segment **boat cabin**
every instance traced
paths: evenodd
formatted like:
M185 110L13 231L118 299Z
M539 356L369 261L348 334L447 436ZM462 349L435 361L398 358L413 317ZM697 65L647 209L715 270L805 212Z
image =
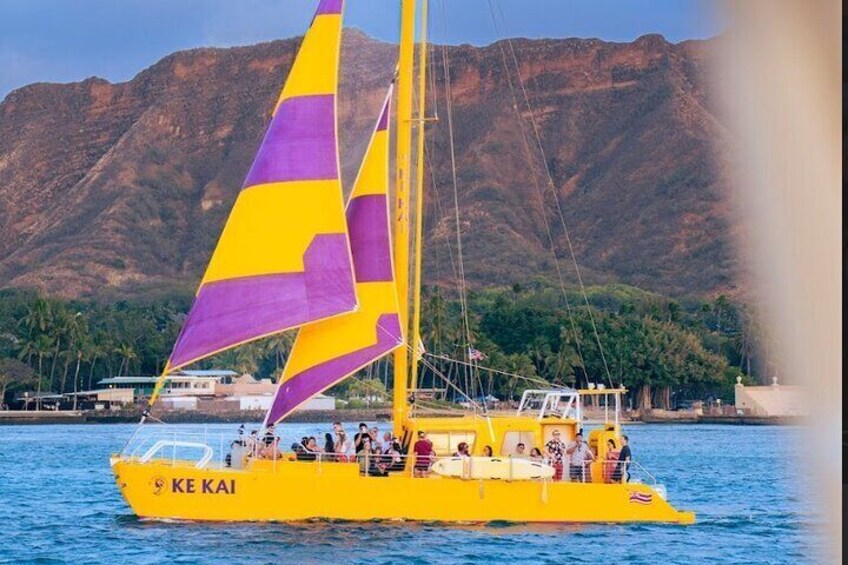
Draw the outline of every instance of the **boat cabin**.
M602 465L607 453L607 440L612 439L619 445L621 396L627 390L623 388L607 389L537 389L525 391L516 412L509 414L474 414L458 417L414 417L406 421L404 427L403 445L409 454L419 431L423 431L432 443L437 456L446 457L455 453L460 443L468 443L471 456L481 457L485 446L491 446L494 457L507 457L514 454L518 443L525 443L528 453L533 446L542 449L551 439L554 431L559 431L561 439L566 444L573 441L578 431L582 430L586 441L597 457L591 468L592 481L600 481L603 474ZM583 418L583 396L602 400L607 416L591 429L586 429L587 423Z

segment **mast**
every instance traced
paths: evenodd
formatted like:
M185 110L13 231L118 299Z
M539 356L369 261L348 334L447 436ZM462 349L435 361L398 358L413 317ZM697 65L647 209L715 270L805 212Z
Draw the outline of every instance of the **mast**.
M398 70L396 176L396 197L394 239L394 260L395 264L401 327L407 329L409 320L409 199L411 175L412 99L414 60L415 11L418 0L401 0L401 27ZM408 348L401 347L396 350L393 356L394 373L393 378L394 389L393 400L393 424L394 434L400 438L402 434L402 427L408 411L407 401L409 356Z
M413 319L410 343L412 348L411 383L413 390L418 388L418 367L421 354L419 350L420 336L420 319L422 275L421 269L422 258L423 213L425 128L427 48L428 0L422 0L421 11L421 31L418 61L418 101L416 171L415 233L413 258L414 262L413 297Z

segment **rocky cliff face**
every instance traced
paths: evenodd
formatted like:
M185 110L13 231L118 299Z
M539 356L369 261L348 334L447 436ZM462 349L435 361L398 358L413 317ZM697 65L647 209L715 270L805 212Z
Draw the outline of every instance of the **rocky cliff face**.
M523 102L517 75L506 71L503 56L511 60L510 44L449 47L461 225L466 272L472 285L508 284L555 271L544 219L550 224L558 255L567 258L566 239L535 143L533 117L579 263L588 281L620 281L675 295L739 292L738 269L731 242L737 223L731 218L728 197L713 159L713 142L726 135L709 108L704 63L711 45L703 42L668 43L660 36L646 36L627 44L588 39L512 41L533 111L517 117L513 93ZM0 105L0 286L35 286L63 296L93 295L107 289L120 293L158 285L196 286L261 138L271 108L299 44L297 39L229 49L201 49L171 54L127 83L112 84L95 77L73 85L33 84L10 93ZM394 66L395 49L348 30L343 48L339 130L345 181L351 183ZM434 50L434 109L441 119L429 126L430 187L427 194L426 271L429 282L451 280L455 240L453 197L441 47ZM567 280L575 280L569 261L561 263ZM547 195L540 201L533 172ZM531 146L530 157L522 136L522 127Z

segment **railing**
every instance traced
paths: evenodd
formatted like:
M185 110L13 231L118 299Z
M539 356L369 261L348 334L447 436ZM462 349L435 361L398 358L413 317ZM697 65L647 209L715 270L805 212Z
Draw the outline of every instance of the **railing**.
M242 468L238 461L232 460L229 466L225 457L231 453L231 444L236 437L232 433L218 430L186 431L153 426L140 431L123 452L122 457L145 463L151 462L168 463L172 466L187 465L197 468L237 469ZM316 472L321 472L324 465L357 464L364 475L375 478L375 470L393 475L415 476L414 469L417 456L413 454L398 454L363 455L314 452L299 455L292 451L280 451L278 457L260 457L259 450L243 449L247 459L254 458L273 462L270 468L264 465L261 471L275 473L278 469L277 462L294 461L315 465ZM628 483L648 485L657 490L661 497L665 498L665 489L649 471L637 461L630 461L627 469ZM563 460L562 482L570 482L570 465ZM588 460L584 470L584 482L593 483ZM468 463L472 466L486 457L473 456ZM601 461L605 465L620 465L617 460ZM438 459L453 457L449 455L438 455L430 463ZM538 482L550 480L530 478L525 480ZM490 459L512 459L508 456L497 456ZM238 449L234 455L238 458Z
M205 428L201 431L176 430L165 426L149 426L142 429L134 436L121 453L122 457L129 459L135 459L143 463L152 461L161 462L169 461L172 466L189 464L197 468L221 467L225 466L225 458L232 440L232 434L221 431L211 431Z
M138 460L142 463L146 463L161 451L169 447L175 450L180 447L201 449L204 453L194 466L197 468L204 468L212 458L214 453L213 449L206 444L195 442L179 441L175 440L160 440L153 444Z

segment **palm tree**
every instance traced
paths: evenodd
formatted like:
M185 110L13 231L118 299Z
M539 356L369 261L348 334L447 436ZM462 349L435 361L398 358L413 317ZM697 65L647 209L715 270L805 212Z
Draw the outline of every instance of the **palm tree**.
M53 341L51 337L45 334L41 334L36 337L33 347L38 360L38 377L37 384L36 407L37 411L41 409L41 397L43 378L43 358L52 351L53 345Z
M36 340L32 337L22 342L18 354L18 359L22 360L26 359L26 363L31 366L31 361L33 356L37 354Z
M92 344L90 338L87 333L81 333L77 335L73 344L76 358L76 364L74 372L73 385L74 396L73 409L76 410L77 406L77 396L79 385L79 374L82 360L90 354Z
M69 325L71 319L64 307L55 311L49 333L54 341L54 347L49 379L51 389L55 389L54 384L54 377L56 364L59 357L62 352L61 349L63 341L67 342L67 338Z
M136 353L132 346L125 343L120 345L115 349L115 353L119 355L122 360L118 372L118 376L122 376L125 367L128 372L130 368L130 361L138 358Z
M41 298L37 298L32 304L28 305L26 313L19 323L26 329L29 335L36 333L45 333L52 323L53 317L52 307L49 302Z
M90 364L89 367L88 382L87 387L90 391L92 388L92 382L97 360L105 357L106 353L103 347L95 341L89 343L85 355Z
M66 328L69 349L66 352L66 361L62 379L61 392L65 391L66 382L69 364L75 357L77 361L75 373L74 388L76 393L77 385L77 381L84 343L87 339L87 326L86 321L81 312L77 312L74 316L67 319ZM76 403L76 396L74 401Z
M36 406L40 409L40 395L42 390L43 378L43 358L50 353L53 347L52 338L45 334L39 334L39 335L26 341L23 345L19 353L19 360L24 358L31 359L34 355L38 360L37 385L37 391Z

